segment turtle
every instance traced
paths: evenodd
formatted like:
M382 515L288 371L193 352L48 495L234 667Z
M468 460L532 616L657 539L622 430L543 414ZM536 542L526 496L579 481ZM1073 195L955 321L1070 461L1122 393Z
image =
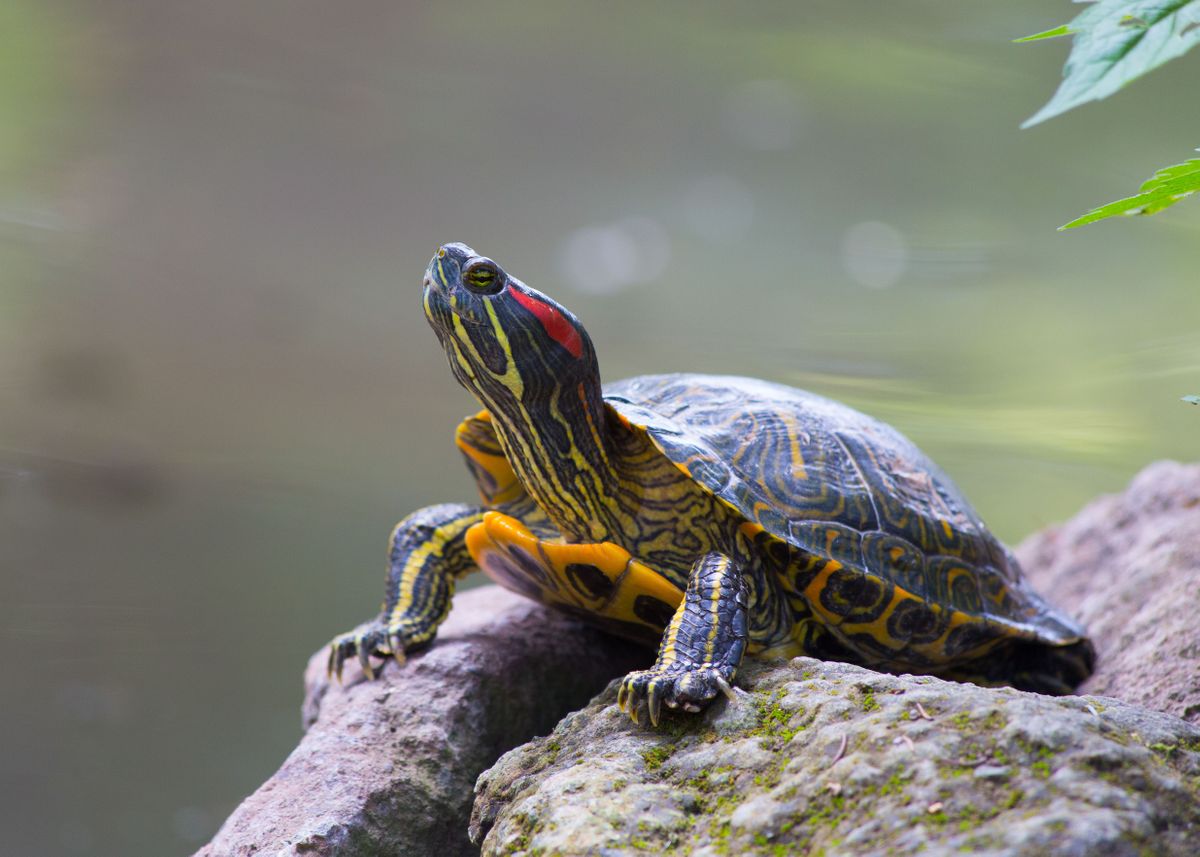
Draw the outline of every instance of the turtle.
M457 427L456 442L479 489L480 503L430 505L401 520L391 535L385 600L380 616L332 640L327 664L340 679L345 661L357 658L366 677L430 644L448 613L458 580L477 567L499 585L658 651L654 665L628 674L619 685L617 704L637 724L644 711L656 727L664 707L697 713L722 694L728 697L743 657L811 656L895 672L920 673L1051 694L1068 694L1093 671L1096 652L1079 625L1033 592L1013 554L993 536L950 478L896 429L833 400L785 385L749 378L694 374L645 375L602 386L594 345L576 315L461 242L440 246L423 276L423 310L448 358L452 374L484 407Z

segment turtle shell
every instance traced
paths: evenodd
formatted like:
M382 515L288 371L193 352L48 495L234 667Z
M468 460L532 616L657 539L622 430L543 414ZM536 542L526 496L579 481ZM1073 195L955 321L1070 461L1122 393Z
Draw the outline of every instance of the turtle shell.
M929 604L950 608L977 619L991 638L1018 638L1060 647L1081 640L1083 632L1073 621L1054 610L1026 585L1016 560L989 531L952 481L910 441L888 425L831 400L790 387L747 378L676 374L634 377L605 387L605 400L627 426L645 431L657 448L702 487L768 533L813 556L837 561L843 569L872 576Z

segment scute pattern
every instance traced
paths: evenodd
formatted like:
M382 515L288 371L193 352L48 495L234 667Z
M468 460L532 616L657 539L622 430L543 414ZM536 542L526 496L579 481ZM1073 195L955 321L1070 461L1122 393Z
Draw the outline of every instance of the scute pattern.
M1059 645L1082 638L1082 631L1027 587L1013 558L989 532L951 480L913 444L889 426L828 399L796 389L752 379L694 375L636 377L605 387L605 400L627 423L644 429L658 448L698 483L768 533L812 558L791 563L796 575L789 589L800 594L810 588L820 601L813 605L856 651L872 653L883 663L904 647L906 661L921 657L915 646L928 645L953 657L982 653L1005 637Z

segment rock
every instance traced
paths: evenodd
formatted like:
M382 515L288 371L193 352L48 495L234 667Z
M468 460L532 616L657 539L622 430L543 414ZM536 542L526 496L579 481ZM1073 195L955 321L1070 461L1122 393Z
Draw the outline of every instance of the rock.
M355 665L346 672L344 687L326 682L324 650L313 656L306 673L305 736L277 773L235 811L200 855L219 857L238 855L450 855L479 853L466 839L474 779L504 751L537 734L545 734L567 712L583 704L612 678L647 663L653 656L492 585L460 594L435 646L400 668L391 663L376 682L365 681Z
M1099 651L1097 672L1082 688L1085 692L1109 695L1200 722L1200 558L1200 466L1159 461L1143 470L1122 494L1100 497L1068 522L1033 535L1016 552L1036 588L1085 624Z
M1126 700L1088 696L1057 699L800 659L788 665L748 663L737 678L744 696L735 706L722 701L702 716L670 715L659 732L636 728L614 707L614 686L543 738L512 751L481 777L470 827L486 853L632 854L675 849L676 853L920 853L1192 854L1187 837L1200 835L1200 729L1178 718L1137 708L1132 702L1200 721L1200 624L1193 619L1200 592L1200 466L1159 463L1141 473L1123 495L1098 499L1070 522L1030 538L1017 552L1037 589L1087 625L1100 650L1099 669L1083 690ZM237 809L202 855L478 854L465 837L475 777L509 748L546 731L610 680L649 663L653 656L494 587L462 593L435 647L375 682L364 681L352 665L344 688L324 681L324 651L309 663L304 717L308 733L277 774Z
M506 754L479 779L470 830L485 855L582 854L926 854L1193 855L1200 832L1200 728L1169 715L1101 697L1049 697L1007 689L988 689L926 677L890 676L851 665L798 658L787 664L748 663L737 680L744 693L735 705L722 699L700 717L671 713L657 731L634 726L615 706L616 682L586 708L566 718L551 734Z

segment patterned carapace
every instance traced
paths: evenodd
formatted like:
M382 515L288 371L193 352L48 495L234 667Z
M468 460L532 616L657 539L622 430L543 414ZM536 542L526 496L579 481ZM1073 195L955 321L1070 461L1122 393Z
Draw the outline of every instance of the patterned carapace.
M602 388L592 341L573 314L460 243L441 247L426 271L422 303L456 378L486 409L461 423L455 438L480 489L481 504L429 506L400 521L393 534L385 606L379 618L333 641L329 666L340 674L344 660L356 656L371 677L374 657L399 659L431 641L448 611L457 578L477 567L509 589L659 649L655 666L625 678L618 701L636 721L643 703L656 723L662 705L695 711L729 687L744 653L771 656L809 655L1054 693L1067 693L1093 669L1094 651L1080 628L1029 589L1013 556L992 536L948 477L895 429L835 402L791 387L744 378L679 374L637 377Z

